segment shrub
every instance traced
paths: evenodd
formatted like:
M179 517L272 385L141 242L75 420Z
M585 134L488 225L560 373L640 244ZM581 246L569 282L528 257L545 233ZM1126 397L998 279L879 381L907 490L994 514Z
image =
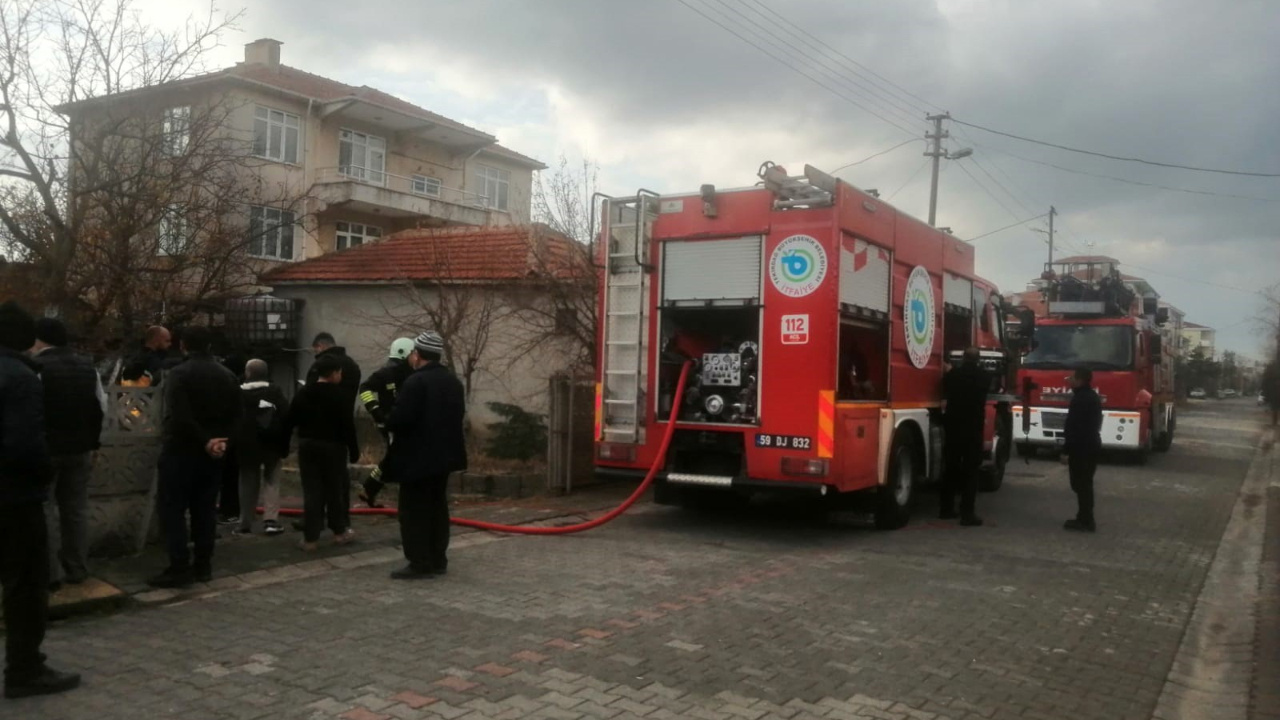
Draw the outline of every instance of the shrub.
M503 419L487 426L491 433L486 449L486 454L493 458L526 461L544 454L547 441L547 428L542 416L528 412L519 406L491 401L487 405L489 409Z

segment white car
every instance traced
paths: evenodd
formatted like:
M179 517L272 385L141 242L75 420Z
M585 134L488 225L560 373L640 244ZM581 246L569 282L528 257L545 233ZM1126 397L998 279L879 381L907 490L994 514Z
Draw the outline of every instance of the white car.
M1236 390L1228 388L1229 389L1224 389L1219 392L1219 397L1223 399L1232 398L1237 397L1238 394Z
M1202 399L1206 397L1206 391L1202 388L1193 388L1189 393L1189 397L1196 399Z

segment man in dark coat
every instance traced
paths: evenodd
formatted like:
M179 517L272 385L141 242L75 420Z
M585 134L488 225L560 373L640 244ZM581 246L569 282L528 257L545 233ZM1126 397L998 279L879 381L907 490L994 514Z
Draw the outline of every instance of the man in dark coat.
M465 411L465 393L461 382L441 361L444 345L439 333L427 330L417 337L408 361L415 371L405 382L386 426L393 436L389 460L391 480L400 483L399 517L404 553L409 565L392 573L393 579L413 579L443 575L447 570L447 550L450 534L447 488L449 475L468 467L463 426Z
M243 404L241 420L232 442L239 477L240 523L234 534L251 534L259 500L263 508L263 532L268 535L279 535L285 531L279 522L279 496L278 471L282 458L288 455L289 441L287 430L289 402L281 388L269 381L269 365L261 359L252 359L245 364L244 373L245 382L239 387Z
M236 377L210 355L211 334L207 328L198 326L185 329L180 342L188 359L167 373L164 393L162 434L157 505L170 559L168 569L148 582L155 588L176 588L211 580L211 564L216 535L217 511L216 506L222 472L222 462L242 412L239 383ZM187 516L189 512L195 563L188 548Z
M78 687L81 677L49 669L40 650L45 634L49 585L48 534L43 506L52 472L45 437L43 392L35 364L23 354L35 343L35 324L31 316L12 301L0 305L0 584L3 588L3 612L6 628L5 698L16 698L57 693Z
M342 367L342 379L340 384L345 396L349 396L349 404L353 413L361 382L361 370L357 362L348 355L344 347L336 345L336 341L333 335L327 332L321 332L315 336L312 347L316 360L325 355L336 358ZM314 364L308 371L306 384L313 384L318 380Z
M983 520L975 514L978 474L982 462L983 438L987 398L990 382L988 375L980 366L980 352L975 346L965 349L963 362L947 372L944 378L944 396L946 404L944 415L945 445L945 469L940 495L940 519L955 518L955 495L960 494L960 525L965 526L982 526Z
M161 383L165 372L173 367L176 363L171 361L169 354L172 343L172 337L170 331L164 327L156 325L145 330L141 351L126 364L120 379L126 382L151 387L158 387Z
M414 371L407 361L414 348L414 341L410 338L398 338L390 345L388 361L372 374L360 387L360 401L375 422L388 449L392 438L386 427L386 423L394 407L398 390ZM377 496L385 484L386 454L374 469L365 483L359 498L370 507L382 507L376 503Z
M50 536L51 584L56 587L64 581L70 584L80 584L88 578L88 486L93 466L93 454L100 446L99 440L106 410L106 400L99 376L90 358L74 352L68 345L68 333L62 322L52 318L44 318L36 322L36 341L32 349L42 380L47 442L54 472L51 501L47 505L47 520L52 531Z
M1094 515L1094 476L1101 451L1100 432L1103 420L1101 400L1095 390L1091 386L1092 370L1080 367L1073 375L1074 390L1064 427L1063 461L1068 464L1071 487L1078 497L1078 512L1076 518L1066 521L1063 528L1073 531L1096 532L1096 525Z

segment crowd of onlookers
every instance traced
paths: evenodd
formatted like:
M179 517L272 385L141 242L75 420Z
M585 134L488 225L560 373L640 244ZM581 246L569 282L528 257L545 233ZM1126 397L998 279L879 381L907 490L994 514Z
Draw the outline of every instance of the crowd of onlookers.
M156 503L169 564L148 583L158 588L179 588L211 580L218 522L231 526L231 534L281 535L279 467L295 446L303 493L301 550L314 552L326 527L337 545L351 543L349 465L360 458L354 415L357 400L368 410L387 442L387 451L360 490L360 499L373 507L385 482L400 484L398 511L407 566L392 573L394 579L436 578L446 573L449 524L446 490L448 474L466 468L463 418L465 407L462 384L442 362L444 338L432 331L392 342L387 363L361 384L361 368L327 332L317 335L312 346L315 356L304 383L290 392L272 381L270 365L262 359L214 358L210 329L191 325L179 334L176 354L171 330L157 325L145 331L139 352L115 372L121 385L156 387L162 396ZM41 652L50 591L88 580L88 488L110 399L91 358L70 348L67 326L55 318L35 319L14 302L0 304L0 566L6 634L5 697L13 698L62 692L79 686L79 675L51 670Z

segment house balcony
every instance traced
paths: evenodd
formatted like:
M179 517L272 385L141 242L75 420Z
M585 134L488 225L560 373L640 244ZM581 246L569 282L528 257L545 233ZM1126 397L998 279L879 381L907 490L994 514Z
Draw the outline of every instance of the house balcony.
M491 223L491 211L484 196L463 190L426 182L421 178L410 178L353 167L349 168L323 168L318 171L312 194L324 206L321 211L338 208L399 219L429 218L438 220L447 225L487 225Z

